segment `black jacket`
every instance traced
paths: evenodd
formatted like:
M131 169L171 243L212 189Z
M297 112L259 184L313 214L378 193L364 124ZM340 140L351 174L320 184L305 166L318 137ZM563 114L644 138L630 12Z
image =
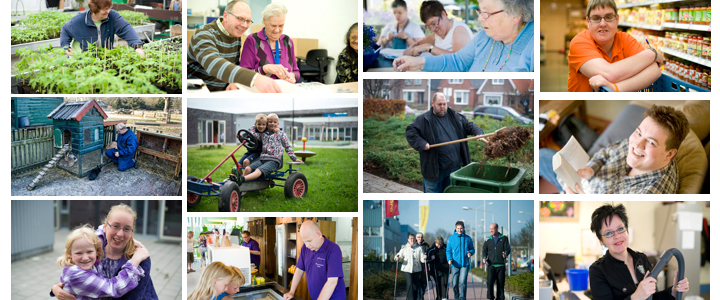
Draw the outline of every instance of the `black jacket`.
M592 264L589 270L590 287L592 294L594 300L615 299L625 299L629 300L631 295L636 291L637 286L634 282L625 262L612 257L608 251L604 256ZM635 275L639 283L644 278L647 271L652 271L653 267L645 254L633 251L631 248L626 249L633 259ZM675 299L672 295L672 286L664 290L653 294L653 299L657 300L662 299L674 300Z
M502 253L504 252L508 258L512 249L511 248L507 236L500 234L496 245L494 241L493 242L492 235L487 237L489 238L484 242L482 255L487 261L488 265L499 264L505 264L506 258L503 258Z
M431 120L433 114L431 109L416 118L406 129L406 138L411 147L420 152L421 173L424 179L435 182L439 181L439 171L440 169L438 155L438 148L432 148L427 151L423 150L426 144L432 145L437 143L435 140L435 128L433 128ZM465 116L459 114L450 108L447 108L447 115L452 118L456 126L457 139L465 138L470 135L480 135L484 133L477 125L467 120ZM463 166L470 163L470 152L466 141L460 144L461 151L460 155Z
M430 248L429 244L426 243L424 239L423 242L420 244L418 244L422 249L423 254L427 254ZM424 273L425 267L425 265L422 266ZM429 256L428 259L429 261Z
M443 248L438 248L434 245L428 252L428 258L430 261L429 265L432 273L435 269L438 273L438 275L443 274L449 274L449 266L447 258L446 249L443 244ZM430 260L433 255L434 259Z

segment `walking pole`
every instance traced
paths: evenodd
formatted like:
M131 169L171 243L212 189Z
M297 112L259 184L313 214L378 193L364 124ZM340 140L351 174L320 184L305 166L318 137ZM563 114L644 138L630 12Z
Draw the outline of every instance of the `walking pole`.
M428 291L427 293L428 295L428 299L431 300L430 295L429 289L430 290L429 286L430 284L428 272L427 259L425 263L426 282L426 287Z
M397 276L398 266L399 261L396 260L396 266L395 279L394 290L393 299L395 299L396 295Z
M474 287L474 276L472 275L472 271L470 273L471 281ZM472 291L473 289L473 294L474 298L472 299L477 299L475 291L475 289L473 286ZM472 270L472 269L471 267L470 270Z
M484 263L482 264L483 268L482 267L483 271L483 272L487 274L486 264ZM483 294L483 284L481 280L481 298Z

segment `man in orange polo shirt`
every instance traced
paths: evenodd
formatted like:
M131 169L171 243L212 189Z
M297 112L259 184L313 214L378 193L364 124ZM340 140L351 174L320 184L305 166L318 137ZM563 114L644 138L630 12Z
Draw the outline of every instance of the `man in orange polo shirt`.
M591 92L604 86L614 91L628 92L641 90L649 86L661 76L660 67L664 61L662 53L652 48L646 49L631 36L623 32L617 32L618 21L615 0L590 0L587 7L586 19L588 30L581 32L574 37L570 44L568 58L569 69L568 86L568 92Z

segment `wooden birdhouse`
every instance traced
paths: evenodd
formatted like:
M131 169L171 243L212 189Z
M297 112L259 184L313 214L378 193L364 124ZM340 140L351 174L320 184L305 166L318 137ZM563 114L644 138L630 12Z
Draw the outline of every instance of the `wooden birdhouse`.
M54 147L59 151L65 148L69 148L63 157L58 161L57 166L79 177L83 177L94 168L103 163L104 147L104 120L108 117L95 99L81 102L64 102L48 115L47 117L53 120Z

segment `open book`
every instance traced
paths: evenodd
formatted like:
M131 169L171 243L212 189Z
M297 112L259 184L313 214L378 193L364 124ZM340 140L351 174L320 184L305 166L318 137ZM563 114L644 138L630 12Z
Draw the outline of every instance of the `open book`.
M578 170L584 168L589 160L589 156L573 135L565 146L557 153L553 157L553 169L559 179L575 192L575 184L581 185L582 178L577 173Z

